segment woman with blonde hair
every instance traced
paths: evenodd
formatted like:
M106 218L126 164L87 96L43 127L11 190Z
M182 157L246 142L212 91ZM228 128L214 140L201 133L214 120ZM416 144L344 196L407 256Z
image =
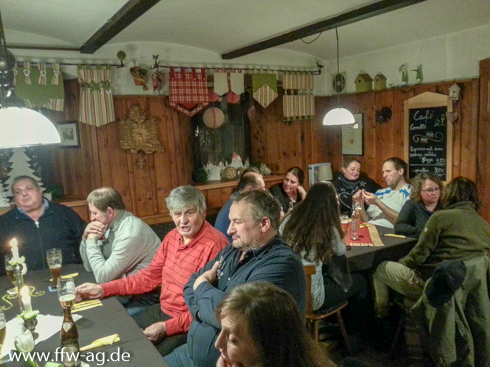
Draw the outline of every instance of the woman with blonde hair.
M435 173L419 173L412 181L412 191L410 195L410 199L406 201L401 210L394 226L394 233L411 237L419 237L427 222L434 212L442 208L441 201L443 184L441 180Z

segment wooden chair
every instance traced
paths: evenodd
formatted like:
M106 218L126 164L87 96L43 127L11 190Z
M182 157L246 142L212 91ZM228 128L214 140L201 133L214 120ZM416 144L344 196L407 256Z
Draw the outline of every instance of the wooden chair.
M351 347L342 317L341 310L347 306L348 302L347 300L336 305L327 308L323 308L317 311L313 311L313 306L311 288L311 276L316 273L315 267L312 265L305 265L304 269L306 277L306 315L305 315L307 327L312 337L315 341L319 341L319 323L324 320L334 315L336 316L344 341L348 354L352 356L352 351Z

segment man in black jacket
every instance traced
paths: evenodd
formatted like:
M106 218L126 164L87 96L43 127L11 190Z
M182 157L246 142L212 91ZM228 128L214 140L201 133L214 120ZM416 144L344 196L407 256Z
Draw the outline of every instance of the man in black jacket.
M11 253L10 241L14 238L18 240L19 255L25 257L28 270L45 269L49 268L46 261L46 251L51 248L61 248L63 257L63 264L76 263L81 263L79 247L86 223L69 207L49 201L42 196L42 190L34 179L28 176L18 176L13 181L11 188L15 207L0 217L0 243L2 255L6 255ZM1 275L5 273L5 266L0 266Z

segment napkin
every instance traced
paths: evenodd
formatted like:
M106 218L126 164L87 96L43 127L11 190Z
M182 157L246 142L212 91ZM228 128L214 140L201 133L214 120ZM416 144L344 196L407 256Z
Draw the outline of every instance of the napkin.
M112 335L98 339L94 341L90 344L84 347L80 348L80 352L81 352L85 351L104 346L111 345L120 341L120 338L118 334L114 334Z
M62 275L61 277L62 279L69 278L73 278L79 275L78 273L71 273L73 274ZM49 280L52 281L52 278Z
M97 299L98 300L90 300L78 303L75 304L71 311L73 313L81 311L100 306L102 306L102 305L101 301Z

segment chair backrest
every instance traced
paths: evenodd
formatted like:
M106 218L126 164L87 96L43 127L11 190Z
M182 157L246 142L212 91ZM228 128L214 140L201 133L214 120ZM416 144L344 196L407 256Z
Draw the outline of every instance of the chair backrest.
M316 273L316 270L314 265L305 265L304 268L305 273L306 277L306 315L312 315L313 313L313 303L311 289L312 279L311 281L311 276Z

